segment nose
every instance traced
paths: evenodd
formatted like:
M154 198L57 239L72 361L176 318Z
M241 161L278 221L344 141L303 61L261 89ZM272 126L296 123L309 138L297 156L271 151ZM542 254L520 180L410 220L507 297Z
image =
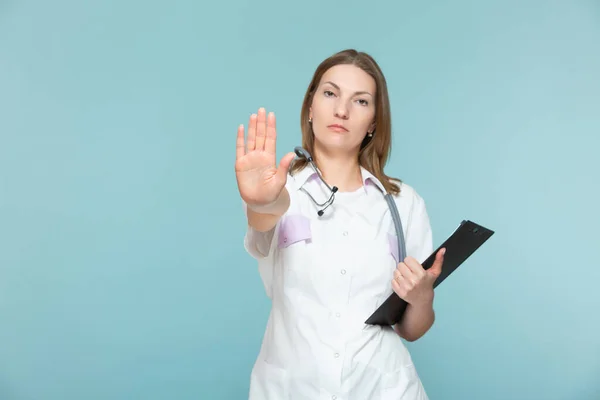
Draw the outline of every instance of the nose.
M336 102L335 109L335 115L337 118L344 119L348 119L348 109L345 102L340 100L341 101Z

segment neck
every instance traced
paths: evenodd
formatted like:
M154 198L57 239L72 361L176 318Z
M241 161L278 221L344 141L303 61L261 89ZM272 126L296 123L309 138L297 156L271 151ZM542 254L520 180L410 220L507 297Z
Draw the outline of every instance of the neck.
M337 186L340 192L350 192L359 189L363 184L361 171L357 156L340 155L328 154L317 150L315 153L315 162L321 173L325 181L331 186Z

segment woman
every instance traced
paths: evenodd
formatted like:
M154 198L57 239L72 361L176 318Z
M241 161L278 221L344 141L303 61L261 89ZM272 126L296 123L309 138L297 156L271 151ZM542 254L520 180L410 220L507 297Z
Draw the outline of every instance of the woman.
M276 123L274 114L261 109L250 117L247 140L243 124L237 130L236 177L248 222L244 248L258 261L259 271L272 306L259 356L253 368L250 386L250 399L351 399L364 400L387 399L428 399L408 352L401 339L413 341L424 335L434 323L433 283L442 270L443 250L438 253L433 267L425 271L421 264L433 251L430 224L424 201L413 188L384 174L383 170L391 145L391 120L386 81L376 62L368 54L347 50L333 55L318 66L306 93L301 112L302 147L310 153L325 182L338 188L332 205L322 206L332 194L304 158L294 159L296 153L290 152L276 165ZM366 326L364 322L393 291L409 304L401 322L394 327ZM392 193L402 220L408 258L399 261L393 221L384 193Z

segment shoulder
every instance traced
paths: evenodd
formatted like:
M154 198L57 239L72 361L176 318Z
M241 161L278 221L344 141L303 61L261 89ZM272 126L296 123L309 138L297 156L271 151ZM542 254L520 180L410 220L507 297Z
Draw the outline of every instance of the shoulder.
M396 205L413 210L418 210L425 207L425 200L417 190L415 187L403 181L400 181L396 179L390 179L390 183L391 182L399 186L400 190L398 194L393 195Z
M395 183L400 186L400 191L398 194L392 195L401 218L405 223L407 228L411 230L418 229L429 229L430 219L425 200L415 187L405 182L400 182L396 180Z
M407 254L412 256L422 263L433 251L433 238L430 220L425 201L421 194L412 186L404 182L399 182L394 182L400 186L400 193L393 195L394 200L399 212L404 229L405 235Z
M292 187L296 184L297 176L297 174L293 174L290 172L287 173L286 188L288 188L288 189Z
M297 177L288 172L287 177L286 183L285 184L285 188L288 192L290 196L291 197L295 196L295 194L297 191L299 186L298 185L298 181Z
M314 173L310 167L306 166L301 169L294 172L290 170L287 174L287 178L285 186L288 191L291 195L299 190L309 179Z

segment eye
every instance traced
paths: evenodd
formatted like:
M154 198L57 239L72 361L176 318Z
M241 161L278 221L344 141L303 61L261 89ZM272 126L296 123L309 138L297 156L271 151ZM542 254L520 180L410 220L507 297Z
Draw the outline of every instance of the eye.
M329 90L325 90L324 93L326 97L330 97L334 95L334 93L333 92Z
M368 106L368 104L369 104L367 100L362 99L358 99L360 100L356 100L358 101L360 105L364 106Z

